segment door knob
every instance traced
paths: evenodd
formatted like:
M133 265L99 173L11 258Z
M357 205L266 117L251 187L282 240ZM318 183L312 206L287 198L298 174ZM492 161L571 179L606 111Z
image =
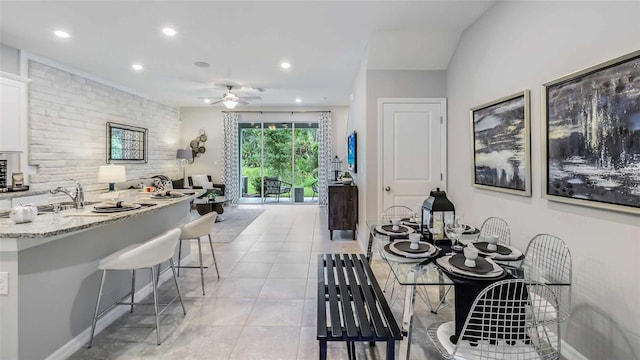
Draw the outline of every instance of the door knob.
M391 190L390 186L386 186L385 189L385 191L390 191Z

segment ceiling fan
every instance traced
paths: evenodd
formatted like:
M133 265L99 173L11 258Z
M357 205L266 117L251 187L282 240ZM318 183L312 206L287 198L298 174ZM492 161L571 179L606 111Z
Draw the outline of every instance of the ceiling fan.
M209 104L212 105L220 103L224 104L226 108L230 110L235 108L238 104L247 105L249 100L259 100L263 98L256 96L244 96L240 97L231 91L234 85L224 85L227 89L227 91L220 100L210 102ZM265 91L259 87L257 91ZM211 98L205 97L200 97L206 100ZM243 86L241 89L245 87Z

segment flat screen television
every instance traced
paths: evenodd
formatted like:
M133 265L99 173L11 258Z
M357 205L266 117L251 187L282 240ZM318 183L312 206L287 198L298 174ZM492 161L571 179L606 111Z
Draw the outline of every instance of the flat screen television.
M355 131L348 136L347 151L347 164L349 170L355 173L357 172L357 140L356 133Z

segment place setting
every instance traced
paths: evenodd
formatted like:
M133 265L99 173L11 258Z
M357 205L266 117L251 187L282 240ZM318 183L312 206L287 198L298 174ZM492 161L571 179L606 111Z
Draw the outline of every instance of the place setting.
M389 243L384 246L384 251L389 254L409 260L423 260L437 256L439 252L439 249L433 245L427 242L421 241L421 235L417 233L410 233L408 239L398 239ZM410 263L414 261L406 261Z
M409 226L400 223L403 221L399 219L391 220L391 224L384 224L376 226L375 230L379 233L385 235L395 237L405 237L410 234L415 233L415 230Z
M181 198L188 195L186 195L180 192L172 191L163 191L159 192L151 193L150 198L155 199L172 199Z
M497 278L503 276L505 273L503 269L491 259L480 257L478 249L469 246L464 248L463 253L451 255L447 255L437 259L436 264L441 268L449 273L458 276L475 279L482 278Z
M518 249L514 247L506 245L498 244L499 239L498 235L491 234L483 237L482 241L469 243L468 246L477 249L480 255L497 260L521 260L523 257L523 253Z
M133 203L122 201L107 201L94 205L92 212L97 213L113 213L129 211L138 209L142 207L142 204Z

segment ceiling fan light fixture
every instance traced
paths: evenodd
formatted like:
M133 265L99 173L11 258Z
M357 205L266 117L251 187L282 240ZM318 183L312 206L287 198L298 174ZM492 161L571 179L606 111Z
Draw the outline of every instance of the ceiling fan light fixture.
M237 106L238 102L234 100L230 99L227 99L223 101L224 106L228 109L231 110L235 108Z

